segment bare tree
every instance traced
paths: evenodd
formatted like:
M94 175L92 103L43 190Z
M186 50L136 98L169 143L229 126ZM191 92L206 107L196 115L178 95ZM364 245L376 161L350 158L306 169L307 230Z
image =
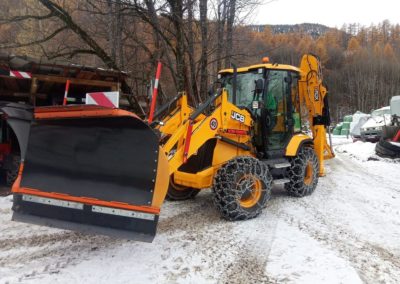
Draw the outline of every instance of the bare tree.
M187 50L189 61L190 80L189 89L189 93L192 98L195 98L197 105L197 101L201 101L201 98L199 98L196 75L195 53L194 46L194 36L195 32L193 28L194 18L194 8L195 0L188 0L187 3L188 18L187 21L187 36L188 46Z
M228 65L231 58L238 55L233 49L234 27L237 22L237 13L244 4L233 0L117 0L72 0L68 1L44 0L36 0L41 9L31 9L31 16L27 13L8 18L16 27L20 23L28 20L38 24L39 28L35 28L40 34L31 37L30 41L7 41L0 44L4 48L31 46L39 47L34 53L49 58L61 58L78 60L82 64L102 65L117 70L128 69L131 73L132 87L139 93L145 93L146 86L153 75L157 60L163 61L165 67L162 78L166 84L162 87L168 93L185 90L190 94L191 101L196 104L207 96L208 74L216 71L210 72L210 67L217 65L217 69L221 69L223 61ZM216 18L209 18L210 8L217 2ZM29 0L17 0L23 3Z
M94 53L102 60L107 67L117 70L119 69L115 61L90 35L77 24L75 22L67 11L57 4L49 0L38 0L42 5L46 7L49 11L51 13L56 17L60 19L65 25L69 29L79 36L80 39L87 44L90 49L85 51L81 50L73 51L76 53L83 53L87 52Z
M222 58L224 42L224 33L226 20L227 10L227 1L229 0L218 0L217 5L217 35L216 62L216 71L220 70L222 66Z
M208 48L208 34L207 11L207 0L199 0L200 19L201 37L201 46L200 69L200 97L205 98L207 94L208 82L208 72L207 68L208 62L207 56Z
M229 2L227 10L228 11L227 16L227 21L226 38L225 59L225 66L228 67L231 65L231 61L233 45L233 32L234 24L236 13L236 0L229 0Z

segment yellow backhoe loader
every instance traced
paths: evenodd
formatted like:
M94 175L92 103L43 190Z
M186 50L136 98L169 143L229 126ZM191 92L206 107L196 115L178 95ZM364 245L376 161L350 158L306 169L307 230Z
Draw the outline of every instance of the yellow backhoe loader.
M272 185L283 184L290 195L300 197L310 194L315 190L319 176L325 175L324 160L334 157L326 136L326 128L330 123L326 89L323 85L319 59L312 55L304 55L299 67L266 62L242 68L228 69L219 72L221 87L196 109L189 107L185 94L178 95L171 104L162 108L167 114L162 120L149 125L134 114L126 111L95 106L68 106L37 108L32 115L14 106L4 105L1 110L8 115L10 123L19 139L23 159L18 178L13 186L13 220L82 231L98 233L151 242L155 235L161 207L167 195L171 199L180 200L190 198L203 189L212 188L215 207L226 220L240 220L253 218L260 214L270 198ZM23 135L29 128L29 139ZM310 133L302 131L307 125Z

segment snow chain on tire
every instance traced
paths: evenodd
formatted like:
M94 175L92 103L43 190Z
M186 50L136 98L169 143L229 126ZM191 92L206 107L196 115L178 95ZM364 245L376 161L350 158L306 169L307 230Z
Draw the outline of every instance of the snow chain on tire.
M238 220L244 220L253 218L259 215L269 199L271 195L272 177L267 165L252 157L245 156L241 156L233 159L219 169L214 179L213 191L214 195L213 200L217 209L225 219L233 221Z
M285 184L285 188L290 195L297 197L302 197L311 194L315 189L318 183L319 163L313 148L309 147L302 147L299 152L297 156L290 159L291 165L287 172L287 178L289 178L290 182Z

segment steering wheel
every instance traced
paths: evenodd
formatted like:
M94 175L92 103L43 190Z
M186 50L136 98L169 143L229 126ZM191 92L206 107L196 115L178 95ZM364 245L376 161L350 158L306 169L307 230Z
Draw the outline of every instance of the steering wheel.
M252 119L255 121L257 118L252 109L248 106L242 106L238 108L242 110L243 110L243 109L248 111Z

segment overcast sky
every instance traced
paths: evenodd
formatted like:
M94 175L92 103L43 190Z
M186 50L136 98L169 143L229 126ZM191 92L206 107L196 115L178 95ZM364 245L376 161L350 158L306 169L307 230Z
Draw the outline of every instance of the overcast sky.
M269 0L264 0L267 4L260 6L255 12L253 16L255 24L295 24L307 22L323 24L332 27L336 27L340 28L344 23L358 23L368 26L372 23L376 24L386 19L393 23L400 23L400 0L306 0L275 0L269 3Z

